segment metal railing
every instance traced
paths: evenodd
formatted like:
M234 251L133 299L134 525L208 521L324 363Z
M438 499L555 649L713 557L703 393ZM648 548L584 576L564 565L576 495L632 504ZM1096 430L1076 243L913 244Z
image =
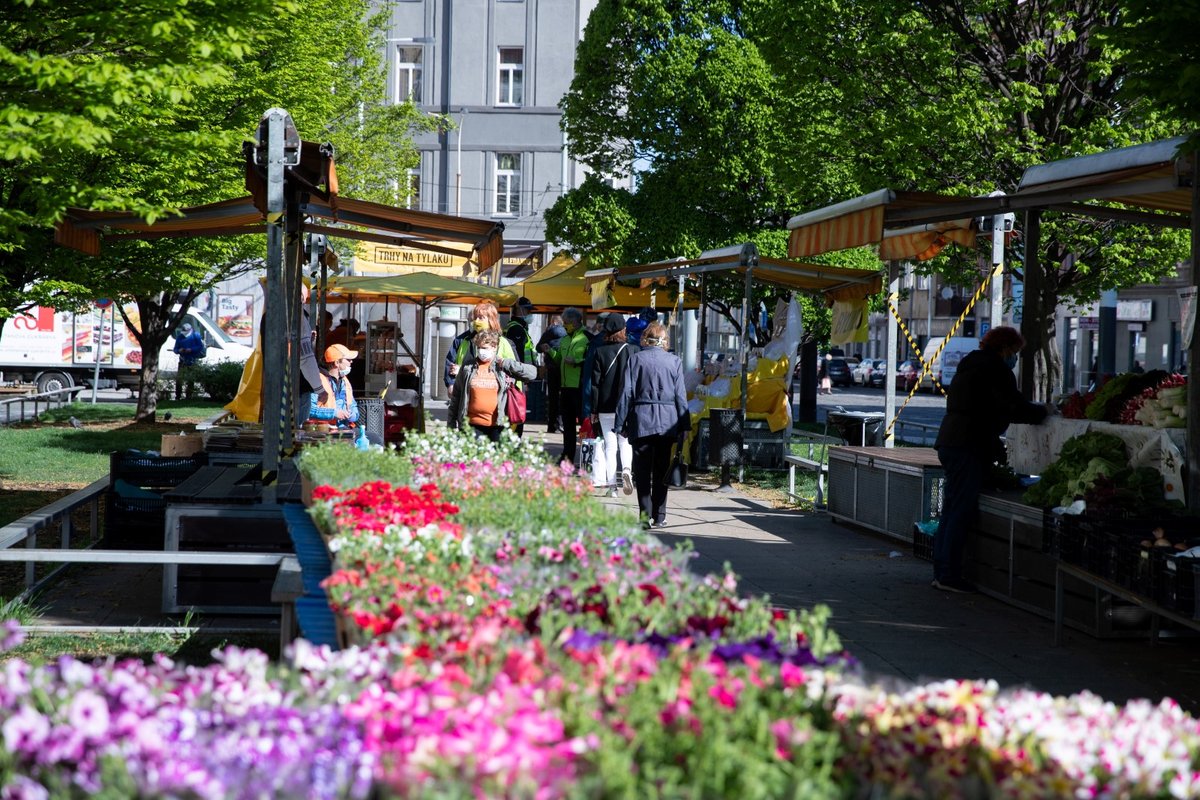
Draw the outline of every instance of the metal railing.
M46 392L26 394L0 401L0 405L4 410L4 425L13 423L12 412L14 406L19 407L19 412L16 418L17 422L24 421L27 405L33 403L33 417L37 416L42 406L47 410L64 405L73 400L75 395L83 390L84 386L74 386Z
M60 536L60 550L70 551L74 526L72 515L77 509L87 506L90 510L90 536L93 543L99 540L99 510L101 498L108 488L110 478L106 476L80 490L0 528L0 554L23 542L28 551L37 548L39 532L57 525ZM34 595L50 580L59 574L66 566L60 566L39 580L36 579L36 563L32 560L26 560L25 589L18 599L27 599ZM9 560L24 560L26 553L22 552L21 557Z
M901 419L896 421L893 431L897 440L913 445L932 446L936 439L940 424L908 422Z

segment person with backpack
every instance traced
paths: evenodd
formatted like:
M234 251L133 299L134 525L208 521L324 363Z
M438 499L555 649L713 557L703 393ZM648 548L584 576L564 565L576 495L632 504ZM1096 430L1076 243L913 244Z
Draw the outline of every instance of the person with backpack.
M546 355L544 362L545 370L545 386L547 409L547 433L552 434L560 431L562 427L560 418L561 372L560 367L548 354L553 349L557 348L562 338L566 336L566 331L562 324L561 315L553 315L549 318L547 327L540 338L535 350Z
M180 399L186 383L186 394L188 398L192 397L194 389L194 380L191 375L193 368L197 365L198 361L206 356L207 348L202 336L196 331L190 323L184 322L175 334L175 342L173 352L179 355L179 366L175 389L176 399Z
M616 430L615 417L617 402L621 394L627 364L631 355L641 349L638 345L627 343L626 323L620 314L612 313L606 319L602 330L603 342L594 353L590 386L591 391L590 406L594 425L600 430L603 440L603 458L598 458L593 473L595 486L610 485L610 497L617 494L616 483L619 475L621 488L626 495L633 493L632 464L632 445L624 434ZM618 459L621 470L618 474Z

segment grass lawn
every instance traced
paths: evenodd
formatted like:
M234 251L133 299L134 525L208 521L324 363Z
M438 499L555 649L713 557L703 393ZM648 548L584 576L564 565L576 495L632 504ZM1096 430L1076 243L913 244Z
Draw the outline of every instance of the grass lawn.
M158 423L134 423L134 404L96 404L74 403L44 414L38 422L15 425L0 430L0 488L5 490L0 498L0 526L14 519L6 499L10 492L57 492L84 487L107 474L111 451L129 449L158 450L162 435L190 429L219 411L222 406L216 401L160 401ZM74 416L82 427L76 429L68 421ZM168 410L172 415L170 422L163 422L162 418Z
M163 434L175 434L215 415L223 404L210 401L160 401L157 423L134 423L135 405L129 403L71 404L41 415L38 421L0 429L0 526L7 524L107 475L111 451L130 449L158 450ZM21 646L0 656L0 660L17 657L33 663L44 663L66 653L81 659L113 656L148 659L157 651L191 664L208 664L212 649L228 643L257 648L278 656L278 633L239 635L235 641L209 634L182 632L163 633L31 634ZM15 564L0 566L0 619L16 618L27 624L37 624L39 613L36 599L31 603L4 602L3 597L17 593L23 584L24 565ZM75 517L76 534L88 530L87 510L83 510ZM167 411L173 416L168 423L161 420ZM82 427L76 428L69 422L73 416Z

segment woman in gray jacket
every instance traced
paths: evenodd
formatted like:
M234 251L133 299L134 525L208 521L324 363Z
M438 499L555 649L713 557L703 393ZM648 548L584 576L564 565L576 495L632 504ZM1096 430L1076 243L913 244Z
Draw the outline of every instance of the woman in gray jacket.
M479 435L498 442L502 430L509 425L507 414L507 403L509 394L517 380L532 380L536 378L536 366L513 359L497 357L499 334L486 329L476 334L474 339L475 357L473 361L465 362L458 371L452 390L448 412L448 423L451 428L461 428L466 422Z
M630 355L615 412L614 428L628 437L633 446L633 476L644 527L665 527L665 505L674 446L682 444L690 426L682 364L679 358L666 350L669 344L666 326L655 322L647 326L642 336L642 350Z

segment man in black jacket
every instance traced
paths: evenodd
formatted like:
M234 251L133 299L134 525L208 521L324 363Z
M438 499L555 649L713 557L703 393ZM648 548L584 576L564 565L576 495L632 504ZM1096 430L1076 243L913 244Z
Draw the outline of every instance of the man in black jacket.
M1011 422L1040 424L1053 407L1026 402L1018 389L1013 370L1025 340L1015 328L1004 326L991 329L981 340L979 350L970 353L961 361L949 390L945 413L935 444L939 459L946 473L942 513L934 543L934 587L944 591L963 593L975 592L975 587L961 576L966 539L978 512L978 499L992 465L1005 457L1001 437Z

